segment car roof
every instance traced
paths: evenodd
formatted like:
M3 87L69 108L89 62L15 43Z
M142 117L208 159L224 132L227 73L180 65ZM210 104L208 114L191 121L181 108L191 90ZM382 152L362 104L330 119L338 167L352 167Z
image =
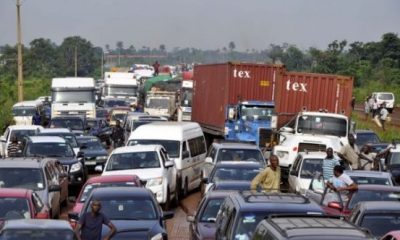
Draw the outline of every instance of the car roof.
M43 219L39 220L35 219L18 219L14 220L9 220L5 221L2 230L9 229L50 229L55 230L53 229L64 230L72 230L70 223L64 220L57 220Z
M102 183L121 182L125 182L140 181L139 177L136 175L110 175L106 176L96 176L92 177L87 180L86 184L91 183L89 184L96 183Z
M346 120L348 119L346 115L339 114L333 113L329 113L314 111L308 112L310 111L303 111L305 112L300 112L298 116L308 115L309 116L315 116L328 117L332 117L346 119Z
M43 129L43 127L42 126L34 125L10 125L8 128L11 130L36 130Z
M214 190L212 191L208 191L204 196L204 198L208 198L213 199L226 197L233 193L235 193L235 191L229 190L225 191L227 190Z
M30 136L29 138L32 143L66 143L66 141L65 139L58 136Z
M72 133L70 129L66 128L43 128L45 129L41 129L40 132L41 133Z
M390 178L391 176L392 175L388 172L373 171L359 170L346 170L343 172L350 176L360 176L365 177L382 178Z
M111 154L129 153L134 152L142 152L157 151L161 149L163 147L160 145L135 145L133 146L129 146L121 147L114 149L112 153Z
M240 207L241 211L269 211L273 212L279 209L278 211L286 212L284 210L288 211L307 212L316 214L323 213L322 208L316 203L301 195L292 193L268 192L268 193L245 191L241 192L230 194L230 197L234 198L236 202Z
M25 189L19 188L0 188L0 198L7 197L24 198L25 198L32 193L32 190Z
M93 190L91 194L92 198L96 198L100 199L104 197L107 198L111 196L116 197L116 196L121 197L131 197L135 196L140 197L149 197L152 195L151 191L146 188L135 188L117 187L114 187L110 188L97 188Z
M291 216L293 217L285 216L272 216L265 220L267 222L280 232L284 236L289 238L297 236L319 236L330 235L347 237L351 236L356 237L360 239L364 239L366 237L370 237L368 233L361 230L353 224L344 220L340 218L327 217L321 216Z
M386 211L400 211L400 203L397 201L385 201L383 204L382 201L367 201L365 202L359 202L358 204L360 209L362 209L365 211L375 211L379 212Z
M42 168L42 167L46 162L51 161L56 161L56 160L48 158L29 158L26 157L22 158L8 158L0 159L0 168Z
M257 145L248 143L229 142L215 142L211 144L216 148L233 149L255 149L259 150L259 148Z
M217 162L215 166L216 168L229 167L246 167L263 168L263 167L260 163L256 162L244 161L219 161L221 162Z

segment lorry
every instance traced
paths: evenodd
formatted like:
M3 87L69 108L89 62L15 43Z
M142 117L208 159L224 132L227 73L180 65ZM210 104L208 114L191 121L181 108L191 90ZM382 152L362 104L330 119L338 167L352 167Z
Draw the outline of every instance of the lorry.
M351 114L351 101L353 85L353 78L344 76L286 71L285 67L280 65L237 63L228 62L220 64L198 65L194 66L193 84L192 121L198 122L206 133L208 144L215 138L223 138L231 140L256 143L260 147L272 146L274 142L279 141L275 138L277 130L287 123L301 111L318 111L322 109L332 113L345 114L348 118Z
M105 78L103 90L103 98L113 98L124 99L132 105L137 105L138 101L138 83L135 77L134 73L124 72L105 72Z
M178 121L191 121L192 107L193 84L193 80L182 80L182 87L180 91L180 101L179 99L180 104L178 110Z
M51 88L52 95L51 112L51 117L54 117L64 115L78 115L83 116L89 118L96 118L95 93L95 83L93 78L73 77L67 77L65 78L53 78Z
M169 119L173 119L175 118L176 110L176 92L165 91L161 91L155 88L151 91L147 92L145 100L144 111L144 112L149 114L150 115L165 117Z

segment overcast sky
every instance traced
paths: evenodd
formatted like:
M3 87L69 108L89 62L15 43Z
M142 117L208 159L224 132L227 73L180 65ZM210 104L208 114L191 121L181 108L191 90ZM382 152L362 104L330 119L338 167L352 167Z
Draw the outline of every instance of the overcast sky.
M90 41L96 46L104 47L108 43L114 49L116 41L123 40L125 48L132 44L137 48L144 46L157 47L164 43L169 51L174 47L192 47L206 49L215 49L227 46L230 41L235 41L238 50L253 49L265 49L271 44L292 43L304 49L311 46L325 49L329 43L336 39L340 40L345 39L349 41L379 41L382 34L389 32L400 33L400 0L394 0L261 0L102 0L22 0L22 20L23 40L25 44L36 38L48 38L60 45L65 37L78 35ZM0 0L0 45L16 43L16 0Z

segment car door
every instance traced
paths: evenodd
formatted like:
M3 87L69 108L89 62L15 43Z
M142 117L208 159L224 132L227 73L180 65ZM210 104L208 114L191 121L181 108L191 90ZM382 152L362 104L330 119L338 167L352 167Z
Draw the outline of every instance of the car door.
M295 160L289 172L288 183L289 181L289 187L293 192L297 191L298 185L299 170L301 165L302 159L303 159L300 154Z
M170 193L175 192L176 185L175 176L176 174L175 167L170 167L166 168L165 165L166 162L173 162L168 159L167 153L166 151L163 147L162 150L160 152L161 160L162 158L162 163L164 167L164 171L166 179L168 180L168 184L170 187Z
M58 191L48 191L49 198L48 199L49 203L48 203L51 209L53 216L55 216L59 213L60 207L60 192ZM45 167L45 172L47 183L47 188L48 188L53 185L58 185L58 177L54 172L49 165L49 163L47 163Z
M7 152L7 143L9 142L10 130L11 129L7 128L4 133L2 137L1 135L0 141L1 145L0 146L1 146L1 150L0 154L3 156L6 156Z

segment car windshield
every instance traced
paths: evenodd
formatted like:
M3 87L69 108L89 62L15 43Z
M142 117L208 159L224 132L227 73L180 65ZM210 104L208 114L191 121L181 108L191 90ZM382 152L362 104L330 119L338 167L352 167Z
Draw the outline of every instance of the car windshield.
M160 161L157 152L153 151L148 151L144 152L134 152L124 153L112 154L107 162L106 171L110 171L125 170L133 169L156 168L160 168Z
M224 199L225 198L222 198L218 199L210 199L204 208L200 217L200 222L215 222L216 220L217 215L220 208L220 205L223 203Z
M265 218L268 214L266 213L252 213L248 212L250 213L242 213L239 219L236 224L234 231L234 239L252 239L253 234L259 222Z
M10 140L11 139L15 136L16 137L18 141L23 141L24 139L24 137L29 136L33 136L35 135L37 131L35 130L13 130L11 134Z
M259 149L221 149L218 154L217 158L217 162L224 161L251 161L258 162L264 165L266 163L265 162L264 158Z
M246 105L242 105L241 110L241 116L243 120L269 120L274 113L275 111L274 107L269 107L265 106L265 107L256 106Z
M392 185L390 179L386 178L382 178L366 176L351 176L350 174L351 179L356 183L359 185L366 184L384 185Z
M182 95L181 102L181 106L187 107L191 107L192 105L193 89L189 88L185 88L181 89L183 90L182 94L180 95Z
M105 89L105 95L116 96L137 96L137 88L132 86L124 87L107 86Z
M122 122L124 119L126 115L126 112L115 112L117 113L113 113L111 117L111 120L114 121L118 120Z
M46 142L44 143L28 143L26 148L25 151L25 156L28 157L42 156L51 157L74 157L74 152L69 144L67 143Z
M246 181L252 181L252 180L260 171L260 167L248 167L241 165L237 165L239 166L222 166L224 167L219 166L215 167L215 168L211 174L210 177L211 182L222 181L229 181L233 180Z
M389 165L395 165L400 164L400 152L392 152L391 154L390 152L389 159Z
M48 229L5 229L1 234L0 236L0 240L28 240L26 239L33 240L57 240L61 239L66 240L75 240L74 233L72 230ZM41 226L38 223L38 228Z
M4 220L15 219L30 219L31 217L28 200L26 198L0 197L0 219Z
M381 142L377 135L374 133L358 133L356 137L356 143L358 146L362 146L368 144L366 143L376 144Z
M34 116L36 112L36 108L34 107L14 107L12 110L14 116Z
M301 175L300 173L301 178L308 179L312 179L315 175L317 172L322 173L322 163L323 159L317 159L319 158L314 159L308 158L306 159L304 159L303 164L301 170Z
M356 204L360 202L373 201L398 201L400 204L400 192L382 191L363 190L359 190L354 193L349 202L348 207L351 210Z
M51 127L56 128L68 128L72 130L78 130L83 131L84 129L84 125L82 120L80 119L52 119L50 125Z
M128 142L128 146L131 146L139 144L147 145L151 144L151 145L155 144L159 144L163 146L167 151L168 152L168 156L172 158L178 158L180 155L180 143L179 141L167 140L131 140Z
M84 146L87 148L83 150L104 150L104 148L100 141L96 138L92 138L94 139L78 139L79 146Z
M168 109L169 105L169 98L150 98L146 100L146 103L145 107L150 108Z
M22 188L34 190L43 190L45 187L44 177L41 169L21 168L8 168L2 167L4 168L0 168L0 188Z
M125 198L114 197L109 199L100 199L102 207L102 212L111 220L153 220L157 219L156 207L153 202L149 199L137 198L133 197ZM90 204L87 204L86 212L91 212Z
M52 100L54 102L79 102L86 103L84 102L93 103L95 102L95 90L93 87L93 90L86 90L78 91L80 90L66 91L54 91L53 89Z
M378 99L381 100L393 100L393 94L387 93L380 93L382 94L378 94Z
M298 126L297 131L298 133L311 134L334 135L334 136L345 137L347 136L347 122L345 119L332 117L311 116L304 115L298 118Z
M109 108L121 106L125 106L129 107L130 106L129 102L128 102L124 100L104 100L104 107Z
M369 230L374 236L378 238L391 231L400 229L400 213L377 213L373 214L366 214L362 219L360 226Z
M102 188L109 187L132 187L136 186L136 183L134 182L111 182L109 183L97 183L89 184L85 186L82 192L82 194L79 200L81 202L85 202L86 200L90 195L93 190L100 187Z

